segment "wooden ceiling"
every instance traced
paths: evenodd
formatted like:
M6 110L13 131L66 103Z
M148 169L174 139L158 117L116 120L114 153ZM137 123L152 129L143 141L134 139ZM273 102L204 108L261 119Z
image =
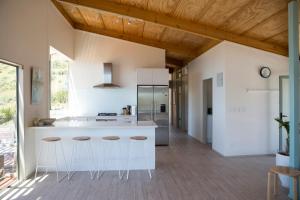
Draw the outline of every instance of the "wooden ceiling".
M289 0L51 0L55 5L75 29L86 31L139 43L164 49L166 50L166 56L177 63L186 63L200 55L220 42L225 40L253 47L286 56L288 53L288 11L287 7Z

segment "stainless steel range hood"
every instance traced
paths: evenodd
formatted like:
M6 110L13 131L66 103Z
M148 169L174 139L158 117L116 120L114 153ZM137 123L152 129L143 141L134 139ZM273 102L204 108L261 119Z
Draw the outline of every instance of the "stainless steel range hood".
M100 84L98 84L92 87L97 88L118 88L121 86L112 83L113 79L112 74L112 63L103 63L103 76L104 82Z

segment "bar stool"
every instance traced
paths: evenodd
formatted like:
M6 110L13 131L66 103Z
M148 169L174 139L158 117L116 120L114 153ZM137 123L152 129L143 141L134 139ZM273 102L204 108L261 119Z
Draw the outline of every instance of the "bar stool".
M120 168L120 153L121 155L120 146L120 137L118 136L104 136L106 137L102 137L102 146L101 144L102 152L102 161L99 165L99 169L97 175L97 179L99 179L103 174L106 169L107 171L107 166L108 162L112 160L116 160L117 162L117 167L118 171L119 179L122 179L122 176ZM102 172L100 174L100 172L102 168ZM101 164L102 162L102 166L101 168ZM113 152L113 154L110 153Z
M289 167L281 166L275 166L271 168L268 173L268 177L267 196L267 200L271 200L272 192L272 175L273 177L273 185L274 183L273 194L275 195L277 194L278 184L278 175L285 175L290 177L293 178L294 194L294 195L293 199L297 200L298 198L298 188L297 190L298 180L300 175L300 171L297 170Z
M81 161L79 156L78 156L80 152L82 155L81 147L85 148L86 152L85 152L88 156L88 160L90 163L89 167L90 166L91 166L91 163L94 163L93 157L93 152L91 142L91 137L87 136L80 136L78 137L74 137L72 138L73 144L71 156L70 168L70 172L72 172L73 173L69 173L68 180L70 180L72 176L73 176L75 172L74 165L75 161ZM88 171L89 171L90 175L90 178L93 179L93 171L91 167L90 167ZM77 159L79 160L76 160Z
M46 170L46 175L48 171L48 168L53 167L55 167L57 178L57 182L59 182L66 177L66 175L64 176L59 180L58 169L58 163L57 144L60 143L61 151L62 155L65 165L65 169L67 173L68 176L69 174L67 167L65 156L63 148L63 145L60 137L46 137L41 140L44 144L41 145L42 148L40 149L39 154L37 158L36 164L35 175L35 179L36 181L37 172L39 168L45 168ZM46 153L45 153L44 157L49 157L49 148L52 147L53 147L55 160L55 165L40 165L39 162L43 151L43 147L47 148L46 149Z
M129 173L130 165L131 161L133 161L133 159L138 159L138 157L135 158L132 156L133 152L133 148L132 148L134 144L142 143L143 147L142 153L143 155L142 160L143 158L146 162L146 165L148 169L149 178L152 179L151 171L150 168L147 156L146 149L146 143L148 138L145 136L135 136L128 138L130 139L129 148L127 164L127 181L129 177Z

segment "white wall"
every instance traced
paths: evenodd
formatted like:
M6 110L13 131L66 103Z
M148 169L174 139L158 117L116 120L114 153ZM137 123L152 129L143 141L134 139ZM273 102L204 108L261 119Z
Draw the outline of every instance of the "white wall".
M191 62L188 66L188 111L188 134L192 136L200 141L204 143L205 141L205 136L203 133L203 80L213 78L213 111L214 115L213 120L213 149L219 152L223 152L225 147L224 148L225 130L225 88L226 82L224 79L223 87L217 87L216 82L216 77L217 73L225 73L225 54L223 45L218 45L205 53Z
M73 29L58 12L49 0L0 0L0 22L1 26L0 37L0 58L23 65L24 68L23 73L24 78L23 83L24 88L21 96L25 98L20 102L24 107L24 120L22 120L22 124L20 136L21 140L27 140L30 135L26 135L26 127L30 125L34 117L48 117L48 75L49 53L49 46L52 45L56 48L72 58L73 56ZM41 103L38 105L30 105L30 68L32 66L41 68L44 78L44 94ZM22 146L21 151L25 153L26 159L31 157L27 157L26 154L30 154L30 150L35 145L31 144L26 144L26 146ZM27 175L32 171L32 165L25 169L21 169L22 176ZM24 161L25 157L20 158Z
M99 112L115 112L120 113L122 108L127 105L136 105L136 93L137 95L136 86L136 68L143 67L159 67L164 68L165 64L165 51L161 49L156 48L130 42L76 30L75 43L75 59L70 68L70 95L69 104L70 115L94 116ZM113 82L121 86L120 88L106 89L93 88L93 86L102 82L103 82L103 62L112 62L113 66Z
M278 124L273 119L279 115L279 76L288 74L288 58L271 53L231 43L226 43L226 91L226 133L227 137L226 150L225 155L232 155L265 154L274 153L278 150ZM272 74L270 78L266 79L260 77L259 70L261 66L266 66L270 67ZM248 93L245 89L250 89ZM258 90L268 90L266 91L256 91Z
M189 130L189 134L203 142L202 122L203 118L202 113L202 81L213 76L213 149L226 156L241 155L266 154L275 153L278 147L278 129L274 119L278 115L279 101L279 93L278 89L279 83L279 75L284 75L288 73L288 61L286 57L244 46L228 42L223 42L193 61L189 65ZM259 76L259 68L262 66L267 66L271 68L272 74L269 79L264 79ZM224 84L223 88L216 87L216 74L221 71L224 73ZM195 109L196 113L190 112ZM257 90L268 90L266 91L255 91Z

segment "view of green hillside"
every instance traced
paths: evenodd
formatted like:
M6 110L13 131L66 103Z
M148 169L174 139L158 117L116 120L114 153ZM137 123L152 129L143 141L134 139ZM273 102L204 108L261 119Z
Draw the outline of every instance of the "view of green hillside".
M69 61L65 60L66 59L61 59L61 57L54 54L55 55L51 55L51 110L58 110L66 108L66 105L68 101L68 88L69 70L68 72Z
M0 125L5 124L12 120L14 118L16 109L16 68L11 66L10 66L0 63Z

